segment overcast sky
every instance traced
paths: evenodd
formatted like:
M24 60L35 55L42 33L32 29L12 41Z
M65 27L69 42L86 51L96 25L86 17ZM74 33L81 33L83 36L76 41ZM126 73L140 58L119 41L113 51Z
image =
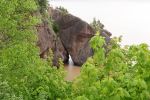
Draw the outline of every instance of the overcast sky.
M150 46L150 1L148 0L50 0L50 4L54 7L58 6L62 6L66 8L70 13L81 18L89 23L92 22L93 18L99 19L105 26L105 29L109 30L113 35L114 36L116 36L123 35L123 39L122 44L124 45L144 43L148 43Z

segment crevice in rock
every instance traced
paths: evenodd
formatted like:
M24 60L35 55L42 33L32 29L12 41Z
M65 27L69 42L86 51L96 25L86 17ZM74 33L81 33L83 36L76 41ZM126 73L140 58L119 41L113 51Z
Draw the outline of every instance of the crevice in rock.
M69 53L61 39L60 38L60 43L61 41L63 48L64 46L64 50L65 50L67 54L66 55L67 59L64 59L63 63L65 64L69 64ZM61 37L59 36L58 36L59 38Z

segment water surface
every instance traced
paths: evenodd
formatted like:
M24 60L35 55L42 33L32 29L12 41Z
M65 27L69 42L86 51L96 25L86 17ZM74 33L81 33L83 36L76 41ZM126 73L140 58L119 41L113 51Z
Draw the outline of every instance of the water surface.
M80 71L81 67L79 66L75 66L70 55L69 56L69 64L65 65L65 69L67 73L65 79L65 80L70 81L71 81L76 78L76 77L80 75Z
M79 66L69 65L65 65L65 69L67 73L67 76L66 74L65 80L70 81L71 81L77 77L78 75L79 77L80 71L80 67Z

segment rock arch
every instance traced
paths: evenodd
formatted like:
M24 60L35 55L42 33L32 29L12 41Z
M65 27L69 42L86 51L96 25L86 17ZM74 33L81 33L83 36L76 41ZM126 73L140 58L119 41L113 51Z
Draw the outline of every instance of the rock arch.
M58 59L61 58L65 64L66 63L69 61L69 53L75 65L81 66L87 59L89 57L93 55L93 51L89 44L90 39L94 36L95 33L91 26L87 23L79 18L70 14L64 14L60 11L57 9L55 9L49 8L50 15L59 28L57 35L56 34L51 27L49 27L47 23L44 23L40 25L41 26L37 28L38 32L39 41L38 41L40 49L40 54L46 54L43 52L47 52L47 50L45 49L49 48L53 50L54 56L53 64L57 66L58 66ZM111 33L105 30L101 30L103 31L101 35L104 37L105 37L106 42L109 42Z

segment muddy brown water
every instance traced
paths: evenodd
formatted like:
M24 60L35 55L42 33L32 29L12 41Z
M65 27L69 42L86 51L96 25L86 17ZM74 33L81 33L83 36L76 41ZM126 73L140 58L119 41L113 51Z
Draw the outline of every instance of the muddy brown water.
M67 63L70 63L66 65L65 63L64 68L67 73L66 74L65 80L68 81L73 81L76 77L80 75L80 71L81 67L79 66L75 66L72 60L70 54L69 57L69 62Z
M65 71L67 72L66 75L65 80L67 81L71 81L75 79L76 77L80 75L80 71L81 67L79 66L69 65L65 65Z

